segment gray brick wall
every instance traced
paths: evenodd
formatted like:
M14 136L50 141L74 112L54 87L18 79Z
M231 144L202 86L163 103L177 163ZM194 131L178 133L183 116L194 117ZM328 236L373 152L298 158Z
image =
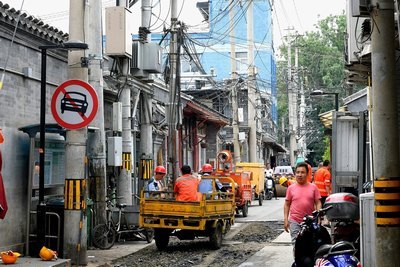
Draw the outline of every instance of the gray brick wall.
M7 249L13 249L19 251L23 251L22 247L26 237L27 197L29 154L29 138L27 134L21 132L17 128L39 123L40 117L40 94L41 54L38 48L40 44L27 33L18 32L15 43L11 46L6 75L4 81L3 87L0 91L0 126L5 136L5 141L0 147L3 157L3 166L2 173L9 209L5 218L0 224L0 251ZM67 78L66 51L53 52L49 51L47 59L47 72L46 123L54 122L50 109L51 98L56 86ZM4 25L0 23L0 70L4 68L10 42L10 37L4 29ZM22 71L25 66L32 69L32 77L24 77Z

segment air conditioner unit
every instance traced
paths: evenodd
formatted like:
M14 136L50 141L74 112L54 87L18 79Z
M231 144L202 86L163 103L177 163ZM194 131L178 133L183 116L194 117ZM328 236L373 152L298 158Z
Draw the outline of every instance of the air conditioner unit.
M369 8L370 4L370 0L351 0L351 15L354 17L369 17L370 15Z
M347 16L346 20L347 24L347 34L346 38L347 40L345 50L345 58L347 64L358 63L361 56L363 56L363 51L365 47L370 45L370 36L367 31L367 27L365 27L369 25L367 18L357 17L352 16L352 4L355 1L348 0L347 5L346 12Z
M376 246L375 236L376 234L375 228L374 209L374 193L368 193L360 194L360 227L361 225L360 233L361 265L364 267L372 267L376 266L375 254Z

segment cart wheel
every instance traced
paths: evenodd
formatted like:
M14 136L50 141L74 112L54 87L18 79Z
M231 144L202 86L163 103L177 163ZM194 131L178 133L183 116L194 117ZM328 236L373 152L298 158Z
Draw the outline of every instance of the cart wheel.
M154 237L154 229L150 228L146 229L145 230L145 234L147 243L151 243L153 241Z
M212 229L209 237L212 250L213 249L219 249L222 245L222 227L221 223L218 223L216 227Z
M101 249L109 249L114 245L116 238L116 233L114 228L109 226L105 224L98 224L93 230L93 245L98 248Z
M262 206L264 195L264 193L262 193L258 194L259 207L260 206Z
M242 208L242 213L243 217L247 217L248 215L248 204L246 201Z
M162 229L155 229L154 232L154 237L157 248L161 251L161 250L165 250L167 248L169 241L169 236L170 232L168 230Z

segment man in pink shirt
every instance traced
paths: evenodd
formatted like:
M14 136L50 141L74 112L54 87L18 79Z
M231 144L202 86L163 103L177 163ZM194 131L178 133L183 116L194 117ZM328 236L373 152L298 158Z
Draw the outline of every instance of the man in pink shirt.
M284 226L286 233L290 230L292 245L294 245L296 240L297 236L301 229L300 225L305 215L310 215L315 209L319 210L321 207L320 197L321 199L320 193L316 185L308 182L307 180L308 168L307 163L303 162L296 165L295 175L297 183L294 184L288 187L286 194L285 202L284 207Z

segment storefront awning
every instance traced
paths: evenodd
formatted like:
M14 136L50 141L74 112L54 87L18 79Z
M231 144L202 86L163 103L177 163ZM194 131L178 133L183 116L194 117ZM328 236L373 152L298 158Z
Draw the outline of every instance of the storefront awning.
M201 105L192 101L189 101L184 108L184 111L185 115L190 116L190 114L195 114L198 119L207 121L224 126L229 124L230 122L228 118L221 114L215 111L210 109L203 105Z

